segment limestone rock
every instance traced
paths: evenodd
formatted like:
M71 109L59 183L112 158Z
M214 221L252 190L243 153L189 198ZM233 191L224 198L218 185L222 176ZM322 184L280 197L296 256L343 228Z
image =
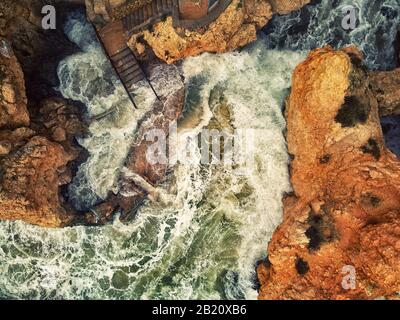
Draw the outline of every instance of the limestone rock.
M62 23L65 17L70 11L65 9L74 8L79 1L78 0L68 1L49 1L54 3L57 13L57 25L55 30L43 30L41 23L43 16L41 12L43 6L50 3L45 0L22 0L18 1L12 0L2 0L0 3L0 11L3 15L0 19L0 36L7 40L8 44L12 49L20 64L24 73L26 88L26 94L30 102L38 102L51 94L55 94L54 87L58 86L59 83L56 70L59 62L62 58L75 52L77 48L73 43L68 40L63 30ZM17 88L16 93L22 91Z
M163 21L158 23L150 30L134 34L128 43L131 48L139 55L142 50L143 42L150 46L158 58L168 63L172 63L188 56L193 56L205 52L221 53L236 49L256 40L256 31L267 23L272 18L272 10L270 5L267 1L261 0L245 0L243 6L243 1L239 0L233 0L226 10L213 22L201 30L197 30L193 31L180 28L174 28L172 16Z
M61 98L55 97L51 97L41 101L38 115L32 118L32 122L34 122L34 126L38 132L52 140L61 144L67 152L71 154L76 159L83 149L77 145L74 138L83 136L86 132L86 125L82 117L82 111L79 107L68 102Z
M26 0L17 1L3 0L0 4L0 220L22 220L29 223L50 227L64 226L75 218L73 211L61 194L61 188L71 181L72 173L85 158L85 154L74 138L85 133L85 124L81 117L79 107L53 96L57 94L53 89L57 82L56 68L61 57L71 53L74 48L66 38L61 27L56 30L46 31L41 28L41 8L48 1L40 0L36 1ZM62 18L61 7L77 5L80 1L56 2L59 18Z
M337 51L327 47L312 52L295 70L292 81L292 90L287 102L286 114L288 126L287 136L289 152L294 156L291 165L291 177L294 193L284 199L284 220L275 232L268 246L268 261L257 266L261 285L259 299L371 299L383 296L390 297L400 290L400 245L399 221L400 213L400 161L385 147L378 112L378 103L369 85L367 72L363 69L359 55L354 49Z
M62 98L50 98L43 101L39 114L33 117L29 127L21 127L14 129L8 129L0 130L0 220L22 220L29 223L49 227L58 227L66 225L75 219L75 213L61 195L61 187L69 183L72 177L72 172L77 165L84 157L82 150L74 141L74 137L83 133L84 128L77 113L77 108L66 103ZM60 143L51 142L51 139Z
M299 9L310 2L312 0L267 0L271 3L274 13L282 14L286 14Z
M13 55L7 56L0 54L0 128L15 128L21 126L25 126L29 124L29 116L27 108L27 101L25 93L25 89L24 76L16 57Z
M22 220L32 224L48 227L59 227L71 221L72 217L72 212L67 210L63 207L63 201L59 194L59 186L65 184L65 172L67 163L71 160L68 155L60 145L50 142L47 138L36 136L29 140L29 142L16 152L8 155L0 161L1 169L0 188L0 219L5 220Z

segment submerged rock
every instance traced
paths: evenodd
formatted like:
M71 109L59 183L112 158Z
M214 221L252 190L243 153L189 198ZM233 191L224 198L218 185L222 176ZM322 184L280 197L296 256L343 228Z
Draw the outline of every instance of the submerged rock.
M329 47L312 51L306 60L297 67L293 76L291 94L287 101L286 115L288 126L287 136L289 152L294 156L291 165L291 178L294 194L284 199L284 221L275 232L268 248L268 262L258 266L258 274L261 285L259 299L371 299L383 296L389 297L400 290L400 274L398 268L400 264L400 162L385 146L378 113L378 102L369 86L367 73L363 68L358 52L354 49L335 51Z
M154 147L158 139L158 135L162 132L165 137L166 146L168 150L170 129L176 123L182 112L185 98L185 88L180 67L167 65L158 60L143 66L150 79L154 89L158 94L158 99L154 96L154 92L148 87L146 92L152 96L147 102L147 106L136 120L138 125L134 128L134 134L130 140L126 156L118 170L115 183L117 187L112 190L108 190L104 201L85 213L85 223L92 225L102 225L114 219L114 213L121 213L119 217L121 221L128 221L135 217L138 209L147 199L164 207L170 202L169 196L164 194L163 190L159 189L159 184L163 182L171 171L171 167L169 161L156 161L156 163L150 163L155 151ZM157 137L151 136L156 133Z

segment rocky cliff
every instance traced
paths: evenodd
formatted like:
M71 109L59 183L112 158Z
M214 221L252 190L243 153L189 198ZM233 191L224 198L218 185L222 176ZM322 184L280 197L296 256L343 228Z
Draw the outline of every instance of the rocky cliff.
M299 9L311 0L284 0L280 1L258 0L233 0L226 10L213 22L202 28L192 29L176 27L171 15L160 22L132 35L128 43L130 47L139 57L143 57L147 47L151 49L157 57L169 64L188 56L193 56L205 52L221 53L240 48L257 39L257 31L267 24L274 13L279 14L287 13ZM120 19L143 3L148 3L148 0L131 2L123 1L114 1L110 8L104 1L93 2L93 0L86 0L88 15L91 20L101 26L111 20Z
M27 101L25 91L25 85L23 72L16 58L13 53L11 48L7 47L4 39L0 38L0 41L3 45L3 52L0 56L0 129L5 127L10 128L20 126L28 125L29 121L29 114L27 108Z
M78 158L82 152L73 140L75 135L83 133L84 129L80 120L79 111L76 107L67 103L62 99L53 97L42 101L40 105L38 114L34 113L31 122L26 103L23 74L15 56L13 54L10 58L4 57L0 58L0 70L4 71L5 76L0 81L0 90L3 94L0 103L2 125L0 127L0 219L15 220L23 220L29 223L52 227L64 225L73 219L73 212L65 202L62 196L60 187L70 182L71 178L71 161Z
M213 22L209 26L199 30L190 30L179 28L174 28L172 17L168 17L166 20L155 25L151 30L147 30L133 35L128 45L140 55L143 43L145 43L152 48L157 57L169 63L172 63L180 59L190 56L197 55L203 52L209 52L222 53L242 47L250 42L256 40L256 32L268 22L273 15L270 2L259 0L234 0L228 8Z
M362 64L360 54L354 49L335 51L327 47L311 52L306 60L297 67L293 76L291 93L287 101L286 115L288 126L287 137L289 151L293 159L291 163L291 180L294 192L284 199L284 217L282 223L275 232L268 247L268 260L258 265L258 276L261 283L259 299L371 299L383 296L389 297L400 290L400 276L398 270L400 263L400 161L385 147L378 112L378 101L370 87L368 75Z
M30 223L48 227L58 227L70 223L75 217L75 213L69 206L62 195L63 187L69 183L76 165L85 158L84 153L74 140L76 136L84 134L85 128L80 116L81 112L79 107L59 97L53 88L58 84L56 69L59 59L76 49L65 37L61 26L55 31L46 31L41 28L41 7L44 1L15 1L5 0L0 3L0 219L15 220L23 220Z

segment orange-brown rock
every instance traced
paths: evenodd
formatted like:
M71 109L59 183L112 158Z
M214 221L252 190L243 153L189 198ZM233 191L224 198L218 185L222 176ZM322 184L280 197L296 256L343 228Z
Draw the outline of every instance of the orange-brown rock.
M26 92L29 101L28 110L31 106L31 103L37 104L44 98L58 93L53 89L59 85L56 69L61 59L75 52L77 48L72 42L67 39L62 25L68 12L76 6L79 0L61 1L50 1L55 5L57 14L56 24L56 30L43 30L42 25L43 14L41 12L44 5L49 4L48 0L2 0L0 3L0 37L4 37L12 48L21 66L24 73Z
M17 60L8 44L5 40L0 38L0 46L2 46L0 53L0 128L15 128L21 126L26 126L29 122L29 114L27 108L27 101L25 93L25 89L24 76L20 66Z
M286 14L299 9L310 2L312 0L267 0L271 3L274 13L282 14Z
M22 127L12 130L0 130L0 220L22 220L29 223L47 227L58 227L68 225L74 218L74 212L62 197L61 192L61 187L69 183L76 163L83 160L84 154L74 141L74 137L83 133L84 128L77 114L77 108L58 98L50 98L43 101L38 118L33 117L29 127Z
M375 71L369 73L371 87L378 101L379 105L379 110L380 114L384 116L394 114L400 114L400 68L390 71Z
M44 100L37 106L33 103L30 111L34 114L29 115L25 91L24 76L16 57L8 47L6 51L0 52L0 220L22 220L29 223L49 227L57 227L66 225L74 218L73 211L61 196L61 187L65 185L71 181L71 171L76 164L72 161L83 157L82 149L75 144L74 136L84 134L84 127L79 115L79 109L60 98L49 98Z
M86 132L86 127L81 115L82 115L82 110L77 106L58 97L50 97L41 101L38 114L32 117L32 125L38 133L46 136L51 140L58 143L63 146L66 151L74 158L78 157L83 148L76 145L75 138L84 135Z
M169 17L164 21L157 23L153 28L134 34L131 38L128 44L138 55L143 54L143 42L150 46L158 58L168 63L172 63L188 56L193 56L205 52L221 53L236 49L256 40L257 36L256 34L257 30L264 26L272 17L272 10L268 1L262 0L233 0L226 10L213 22L201 30L189 30L181 28L174 28L172 17Z
M131 148L130 153L125 163L125 167L119 179L120 191L117 195L111 194L105 202L95 207L89 212L85 214L85 222L91 224L103 224L112 219L112 214L118 207L122 213L120 217L121 221L127 221L133 218L139 205L145 200L147 196L153 201L158 201L157 185L167 176L168 163L162 163L150 164L146 155L149 149L155 143L147 139L147 135L152 129L161 130L166 135L168 147L168 137L170 125L178 119L181 114L183 108L185 95L182 87L161 100L163 101L157 101L141 122L141 124L136 133L136 138Z
M71 159L61 146L48 140L44 137L35 136L30 141L17 151L0 160L1 171L0 184L0 220L22 220L29 223L47 227L56 227L63 226L72 220L72 211L66 210L63 206L62 200L59 194L59 187L70 181L70 175L66 166Z
M218 53L222 53L240 48L256 40L257 38L257 31L266 25L274 13L282 14L297 10L311 1L309 0L290 0L278 1L256 0L233 0L226 10L213 22L203 28L195 30L190 30L178 27L174 28L173 18L169 17L144 31L133 34L128 43L131 48L138 56L142 55L145 51L146 46L149 46L158 58L168 63L173 63L178 60L190 56L194 56L205 52Z
M363 69L359 55L354 49L336 51L327 47L311 52L306 60L297 67L293 75L291 95L288 99L286 113L288 127L287 136L289 152L294 156L291 165L291 177L294 193L284 199L284 217L282 223L275 232L268 246L268 260L258 266L260 284L259 299L371 299L383 296L390 297L400 290L400 161L385 147L378 112L378 103L369 86L367 72Z

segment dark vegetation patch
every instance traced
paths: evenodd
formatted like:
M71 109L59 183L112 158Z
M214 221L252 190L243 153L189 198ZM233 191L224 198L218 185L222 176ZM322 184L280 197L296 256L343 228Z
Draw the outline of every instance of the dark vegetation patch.
M322 156L319 160L320 164L326 164L330 161L331 157L331 155L327 155L329 154Z
M380 150L379 143L378 145L377 141L371 138L368 141L368 143L361 147L362 152L365 153L371 154L376 160L379 160L381 155Z
M339 123L344 127L353 127L360 123L363 124L367 121L370 111L370 107L369 103L365 104L361 101L359 97L355 96L349 96L345 97L345 101L335 117L335 121Z
M139 35L136 41L141 44L145 45L146 44L146 40L144 39L144 35L142 34L140 35Z
M335 237L336 234L334 225L332 220L330 216L327 212L327 209L321 209L320 213L311 212L309 216L307 221L310 226L306 231L305 234L309 240L308 247L309 251L314 251L319 249L323 243L327 243L332 241Z
M295 266L296 270L300 275L304 275L309 271L309 267L308 262L303 259L299 257L297 257L295 262Z
M379 197L371 193L368 193L361 195L361 203L363 207L370 208L377 208L380 204L382 201Z

